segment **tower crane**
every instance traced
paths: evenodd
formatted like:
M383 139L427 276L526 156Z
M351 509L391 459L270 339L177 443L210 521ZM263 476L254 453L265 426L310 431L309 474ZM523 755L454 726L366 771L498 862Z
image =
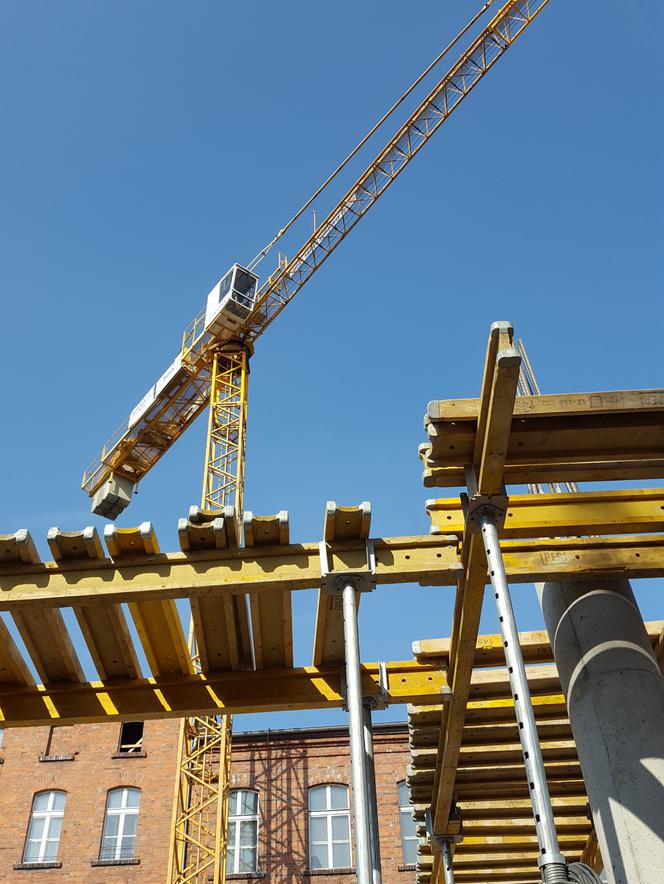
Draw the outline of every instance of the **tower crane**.
M207 407L209 416L201 507L195 508L190 518L206 521L222 514L227 523L234 522L235 537L239 537L243 508L249 358L258 339L441 126L547 4L549 0L506 0L490 22L476 35L434 87L290 259L280 257L274 270L262 283L254 269L287 228L280 231L270 244L247 266L234 263L208 294L205 305L184 331L179 351L84 472L82 487L92 497L92 512L114 520L129 504L137 484ZM182 724L168 884L225 880L225 828L230 757L230 722L229 718L195 718ZM495 0L489 0L436 60L435 64L464 36ZM195 637L206 612L192 612L192 651L195 655ZM433 63L414 83L408 94L433 67Z

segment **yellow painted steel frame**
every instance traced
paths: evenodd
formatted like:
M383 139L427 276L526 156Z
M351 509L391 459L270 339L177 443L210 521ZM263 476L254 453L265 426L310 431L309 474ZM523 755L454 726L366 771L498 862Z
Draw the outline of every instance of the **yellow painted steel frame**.
M178 767L176 781L168 877L168 881L197 884L210 881L223 883L225 876L226 842L231 741L231 716L183 718L180 734Z
M239 343L231 350L229 345L214 354L210 395L210 404L202 500L202 509L221 510L227 506L234 506L237 519L242 519L243 504L248 384L248 352L245 346Z
M232 716L199 716L183 720L181 725L168 876L167 884L222 884L225 880L228 806L232 733ZM214 352L210 392L209 419L201 506L204 511L221 511L230 505L234 508L240 532L243 511L249 352L246 346L237 341ZM196 660L192 630L190 644Z

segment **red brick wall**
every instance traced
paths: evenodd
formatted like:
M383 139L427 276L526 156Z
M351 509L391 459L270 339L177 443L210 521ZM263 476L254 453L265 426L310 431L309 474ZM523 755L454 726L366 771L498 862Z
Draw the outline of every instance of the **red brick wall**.
M114 758L118 745L119 725L92 725L57 728L49 735L49 728L6 730L0 769L0 881L22 881L28 884L59 880L74 884L119 884L123 882L145 882L165 884L167 868L179 722L172 721L146 722L143 745L147 757ZM350 884L355 876L331 873L308 875L307 788L328 782L351 784L347 732L335 729L235 736L233 748L232 787L258 788L260 805L259 868L267 884ZM401 868L402 862L396 783L405 778L408 760L406 728L377 729L374 740L383 877L384 884L412 884L415 872ZM98 857L107 790L124 785L142 789L136 851L140 865L93 867L90 862ZM33 794L47 789L62 789L68 793L58 854L60 869L36 870L14 870L13 865L21 863ZM51 755L74 754L74 761L39 762L39 755L47 752Z
M354 875L324 874L308 875L307 789L322 783L348 784L352 802L350 763L347 732L342 731L322 732L313 730L309 736L296 732L291 734L267 733L248 738L241 734L234 739L231 788L253 788L259 790L259 871L265 874L266 884L344 884L354 881ZM397 790L397 783L405 778L408 761L407 734L404 726L396 733L378 729L374 738L374 745L383 882L387 884L409 884L416 878L413 870L403 868Z
M58 880L74 884L99 884L127 882L148 882L158 884L165 881L179 722L175 721L154 721L145 723L143 746L147 757L112 758L118 747L119 725L87 725L54 729L48 750L51 755L74 754L74 761L39 762L39 756L47 751L50 728L18 729L5 731L0 771L0 881L22 881L29 884ZM141 865L92 867L90 862L98 858L107 790L123 785L140 788L142 792L136 851ZM60 788L68 793L58 854L62 868L43 870L14 870L13 865L21 862L34 792Z

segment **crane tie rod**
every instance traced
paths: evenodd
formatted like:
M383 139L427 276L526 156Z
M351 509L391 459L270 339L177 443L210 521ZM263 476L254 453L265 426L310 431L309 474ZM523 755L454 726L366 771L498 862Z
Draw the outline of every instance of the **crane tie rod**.
M304 212L346 166L350 161L423 80L440 62L456 44L470 29L494 2L494 0L487 0L484 5L444 49L439 54L398 99L356 146L319 187L316 191L301 207L278 233L274 237L252 260L247 268L253 270L269 252L276 243L292 226L301 216Z

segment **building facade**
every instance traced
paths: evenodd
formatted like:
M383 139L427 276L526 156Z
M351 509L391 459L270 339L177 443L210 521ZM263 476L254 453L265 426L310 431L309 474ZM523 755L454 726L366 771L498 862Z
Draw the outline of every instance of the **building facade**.
M175 721L153 721L116 725L89 725L49 728L15 729L4 731L0 770L0 881L44 882L63 881L74 884L115 884L132 881L153 883L165 881L172 808L179 723Z
M173 720L5 731L1 750L0 881L42 882L59 880L80 884L117 884L121 882L166 882L179 724ZM345 884L354 880L352 800L348 733L346 728L236 733L233 738L227 868L228 878L253 884L301 884L323 875L327 884ZM406 725L380 725L375 728L374 744L383 880L386 884L413 882L416 840L405 784L408 748Z
M348 731L343 728L317 729L238 734L234 736L232 756L228 875L234 878L260 878L271 884L301 884L322 875L329 884L350 884L354 879L351 777ZM408 759L408 741L406 725L379 725L374 728L374 750L383 884L410 884L413 880L416 842L405 782ZM254 808L252 815L258 835L254 838L254 822L249 827L240 811ZM233 795L239 795L239 801L233 802Z

